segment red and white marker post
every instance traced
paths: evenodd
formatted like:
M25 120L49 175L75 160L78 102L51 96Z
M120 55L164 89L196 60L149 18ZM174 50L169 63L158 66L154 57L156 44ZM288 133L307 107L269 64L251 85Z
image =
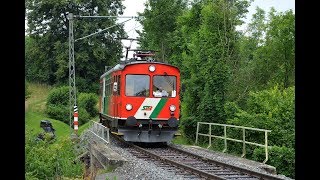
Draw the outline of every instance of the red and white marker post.
M74 106L74 131L77 136L78 126L78 110L77 106Z

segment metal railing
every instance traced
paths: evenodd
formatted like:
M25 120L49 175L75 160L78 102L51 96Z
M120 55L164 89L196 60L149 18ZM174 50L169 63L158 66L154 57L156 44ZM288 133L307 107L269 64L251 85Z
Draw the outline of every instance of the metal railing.
M198 142L198 135L206 136L209 137L209 145L207 148L211 147L211 139L212 137L217 138L224 139L224 148L222 152L225 152L227 149L227 140L234 141L238 142L243 143L243 152L241 156L242 157L244 157L246 153L246 144L257 145L255 146L265 147L265 155L266 157L264 161L262 162L265 163L268 159L268 138L267 133L272 131L270 130L262 129L239 126L223 124L213 123L199 122L197 123L196 140L196 145ZM261 131L265 133L265 144L260 144L252 142L246 141L245 136L245 131L248 130ZM242 140L238 139L228 138L227 135L227 127L238 128L242 129ZM212 135L211 132L211 127L212 125L217 126L223 126L224 128L224 136L220 136ZM209 134L207 134L199 133L199 128L200 124L204 124L209 125Z
M89 123L89 127L87 131L89 132L102 141L107 144L111 143L110 142L109 132L109 128L106 127L99 123L95 121L91 120Z

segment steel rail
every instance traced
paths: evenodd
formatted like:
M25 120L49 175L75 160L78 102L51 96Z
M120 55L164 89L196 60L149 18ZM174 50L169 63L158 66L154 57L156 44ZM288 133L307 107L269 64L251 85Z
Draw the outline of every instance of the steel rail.
M214 179L223 180L228 179L228 176L224 177L221 177L221 175L216 175L212 173L209 173L205 171L197 169L191 166L174 161L168 158L162 156L133 144L125 141L121 138L117 136L113 135L112 136L114 137L118 140L129 146L130 146L147 155L151 156L151 157L172 165L178 168L186 170L193 174L197 175L203 178ZM262 173L235 166L211 159L180 149L172 146L173 145L168 145L167 147L172 150L186 155L190 156L208 163L214 164L220 166L221 166L222 170L225 169L230 169L230 170L235 172L236 173L242 173L247 175L248 176L252 176L252 178L262 179L269 180L283 180L283 179L275 176Z
M181 149L175 147L171 145L169 145L167 146L173 149L182 153L189 154L187 155L193 156L202 160L222 166L228 168L244 173L251 175L258 178L269 180L285 180L282 178L271 175L262 173L247 169L236 166L229 164L218 161L211 159L195 154L191 152L185 151Z
M202 177L212 179L221 180L225 180L227 179L211 174L210 174L206 172L199 170L187 165L181 164L177 162L171 160L167 158L162 157L149 151L142 148L133 144L129 143L125 141L121 138L117 136L113 135L111 135L120 141L132 147L141 151L146 154L150 155L162 161L164 161L170 164L174 164L174 165L188 170L192 172L191 173L200 175Z

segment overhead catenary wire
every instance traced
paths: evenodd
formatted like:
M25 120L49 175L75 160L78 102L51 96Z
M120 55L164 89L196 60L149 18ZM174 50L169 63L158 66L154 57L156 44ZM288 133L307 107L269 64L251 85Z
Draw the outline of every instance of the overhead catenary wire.
M130 20L133 20L131 19L133 18L129 19L120 23L113 25L104 29L91 34L83 37L81 38L76 39L75 42L78 42L76 41L81 40L92 36L96 34L100 33L109 29L113 27L117 26L126 22Z
M138 26L136 26L137 22L136 22L133 28L128 31L127 30L127 34L132 31L135 30L140 27L144 25L140 23ZM157 18L161 16L162 15L163 15L168 12L170 11L168 9L167 11L163 11L160 13L154 16L153 18ZM125 38L123 39L130 40L130 46L131 48L132 41L135 40L139 40L139 38L136 39L132 38ZM137 18L141 17L145 17L144 15L140 15L138 16L134 16ZM125 50L121 53L124 53L128 50ZM124 45L123 42L122 44Z
M137 18L140 16L88 16L74 15L75 18L129 18L134 19L132 18Z

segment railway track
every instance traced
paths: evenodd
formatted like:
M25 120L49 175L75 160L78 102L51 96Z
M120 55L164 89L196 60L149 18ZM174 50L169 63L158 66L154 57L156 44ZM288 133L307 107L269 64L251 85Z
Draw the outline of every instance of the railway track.
M129 152L135 156L144 159L148 161L153 161L157 165L166 170L174 173L181 176L185 179L203 179L232 180L253 180L257 179L274 180L281 180L283 179L276 176L265 174L231 165L220 162L210 159L188 152L176 148L171 146L166 146L153 148L147 147L142 147L126 142L121 138L117 136L113 136L118 140L131 148L128 148Z

